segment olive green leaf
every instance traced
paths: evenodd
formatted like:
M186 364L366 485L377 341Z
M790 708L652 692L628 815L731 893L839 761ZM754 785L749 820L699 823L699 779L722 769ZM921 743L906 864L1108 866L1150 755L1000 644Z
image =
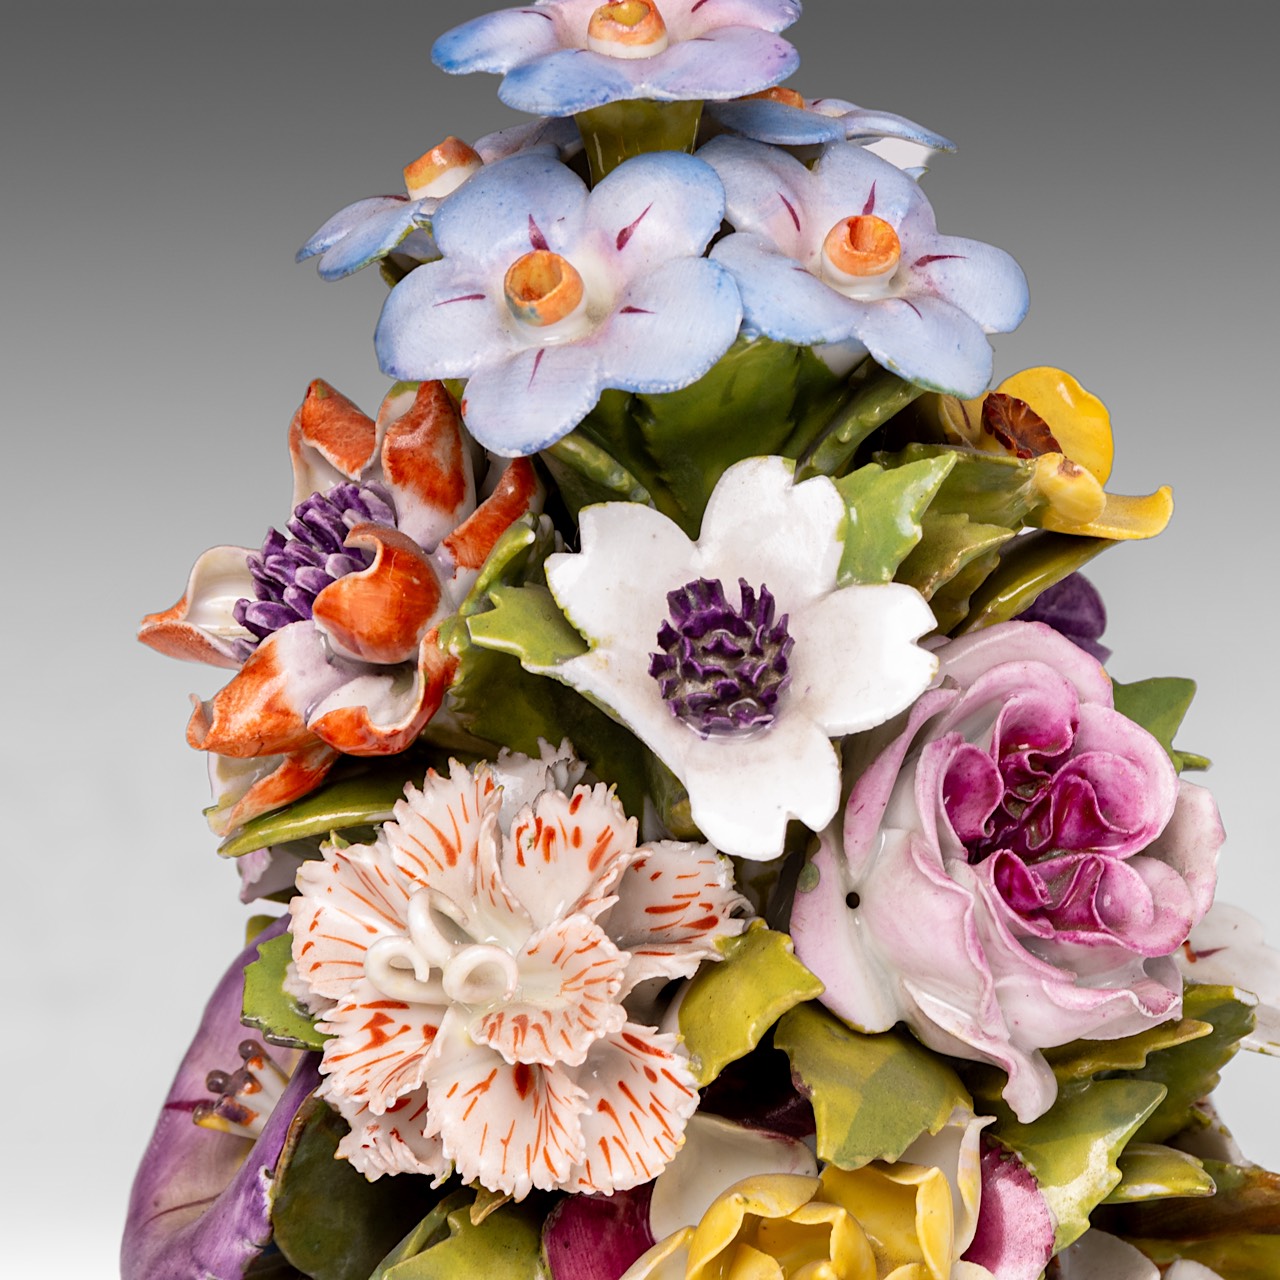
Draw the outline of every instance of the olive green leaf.
M1125 1237L1158 1263L1165 1264L1182 1257L1199 1262L1229 1280L1274 1280L1280 1273L1280 1176L1257 1167L1242 1167L1206 1159L1203 1166L1218 1188L1212 1197L1137 1202L1109 1207L1098 1215L1098 1226Z
M475 1222L470 1207L461 1203L444 1214L444 1232L434 1223L425 1249L383 1268L378 1280L517 1280L545 1280L547 1273L542 1260L541 1225L547 1208L538 1197L520 1204L505 1204Z
M922 519L922 540L903 561L896 573L896 580L914 587L931 605L939 631L945 632L967 614L971 595L999 565L998 549L1015 535L1002 525L972 522L964 513L946 513L929 510Z
M646 754L638 740L622 725L555 677L557 665L586 651L587 645L571 626L544 586L496 586L489 592L490 610L472 615L448 635L448 648L459 663L449 693L450 712L472 735L494 744L536 756L540 739L554 745L567 737L598 778L615 785L625 810L636 815L644 810Z
M541 455L556 484L561 497L575 520L582 508L595 503L611 501L652 502L651 495L642 483L601 445L592 440L582 430L575 430L544 450Z
M847 470L858 449L871 435L924 392L924 388L908 382L867 360L854 374L850 382L851 393L815 440L801 454L796 473L797 481L815 475L839 476Z
M371 826L391 818L395 802L403 797L405 781L421 781L428 764L419 753L404 753L378 768L366 768L355 776L339 778L289 805L251 820L220 846L218 851L222 856L237 857L257 849L301 839L324 837L335 831Z
M1187 1127L1200 1127L1204 1120L1196 1104L1218 1085L1220 1069L1237 1053L1239 1042L1253 1030L1255 999L1252 995L1228 987L1189 983L1184 989L1183 1016L1212 1024L1213 1032L1198 1039L1152 1053L1143 1068L1133 1074L1135 1078L1155 1082L1166 1088L1168 1094L1137 1135L1139 1142L1162 1142Z
M423 1252L446 1238L449 1234L448 1215L458 1209L470 1209L473 1205L472 1194L469 1189L461 1188L447 1194L431 1210L381 1261L367 1280L384 1280L393 1266Z
M894 453L880 452L875 454L874 461L888 468L913 466L924 460L950 457L954 462L931 505L931 511L943 514L964 514L976 523L998 525L1008 529L1018 529L1024 525L1026 516L1039 500L1034 484L1033 464L1015 458L940 445L914 443Z
M756 920L743 934L717 943L725 959L713 964L704 964L689 985L679 1009L679 1024L694 1075L700 1087L713 1081L727 1065L750 1052L782 1015L804 1001L815 999L824 989L822 982L795 958L792 941L786 933L772 931Z
M1119 1204L1171 1198L1213 1196L1217 1187L1201 1160L1192 1155L1164 1145L1130 1142L1117 1159L1121 1180L1102 1203Z
M1015 617L1031 606L1041 593L1116 543L1109 539L1061 534L1038 530L1025 532L1002 547L999 565L973 593L966 616L952 630L952 634L966 634Z
M872 1036L855 1031L817 1004L803 1004L786 1013L775 1030L774 1045L788 1054L797 1086L812 1102L816 1121L818 1157L846 1169L856 1169L875 1159L894 1161L922 1132L937 1133L958 1107L969 1109L972 1103L960 1079L943 1060L908 1035L893 1031Z
M1143 1067L1152 1053L1191 1042L1212 1034L1212 1024L1191 1018L1179 1018L1162 1023L1130 1036L1110 1041L1080 1040L1045 1050L1044 1055L1060 1084L1088 1078L1105 1072L1138 1070Z
M1062 1250L1088 1229L1090 1212L1122 1181L1116 1158L1165 1096L1163 1085L1129 1078L1083 1081L1060 1088L1056 1104L1039 1119L1023 1125L1001 1103L991 1106L998 1123L988 1132L1004 1145L1014 1150L1033 1174L1057 1224L1054 1251Z
M847 521L838 575L838 586L891 582L900 564L923 538L921 519L955 462L955 454L920 461L888 471L873 463L859 468L835 483L847 507Z
M285 933L268 940L258 946L258 958L245 967L243 1019L245 1024L259 1029L268 1043L293 1048L322 1050L328 1037L316 1030L312 1018L283 988L287 967L291 959L292 935Z
M1127 684L1113 680L1114 705L1117 710L1147 730L1166 750L1178 771L1207 769L1211 761L1202 756L1178 750L1173 744L1173 740L1188 710L1196 692L1196 683L1191 679L1176 677L1154 677Z
M405 1174L370 1182L344 1159L336 1158L337 1146L348 1130L345 1120L314 1096L305 1102L292 1123L276 1172L272 1218L275 1243L291 1264L314 1280L366 1280L377 1265L420 1218L434 1196L428 1177Z

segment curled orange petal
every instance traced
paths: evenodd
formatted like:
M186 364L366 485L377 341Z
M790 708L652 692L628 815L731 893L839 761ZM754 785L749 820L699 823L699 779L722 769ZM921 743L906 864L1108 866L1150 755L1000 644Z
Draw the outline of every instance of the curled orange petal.
M440 544L452 557L458 569L476 570L481 567L501 535L514 521L526 513L540 509L543 490L529 458L516 458L508 465L492 494Z
M252 595L253 583L244 547L220 546L205 551L197 560L190 574L186 590L178 602L168 609L146 615L140 624L138 640L170 657L234 669L241 665L252 642L248 634L234 619L234 603L240 598Z
M314 739L308 747L260 762L266 770L250 780L243 791L225 798L208 813L209 825L215 834L225 836L254 818L282 807L305 796L319 786L339 757L339 753L321 741Z
M354 527L345 539L348 547L374 550L374 559L367 569L342 576L319 592L313 604L313 619L337 652L356 661L391 665L411 659L422 636L436 618L443 592L431 562L417 542L398 530L368 522Z
M289 446L294 468L295 481L293 502L295 506L313 493L328 489L334 484L357 478L373 456L376 445L376 430L373 420L346 397L322 380L316 379L310 384L302 403L292 419L289 430Z
M309 727L321 739L342 753L360 756L378 756L402 751L411 745L441 705L459 662L440 648L437 629L433 629L422 638L412 690L406 697L398 694L399 673L390 672L367 675L353 681L319 707Z

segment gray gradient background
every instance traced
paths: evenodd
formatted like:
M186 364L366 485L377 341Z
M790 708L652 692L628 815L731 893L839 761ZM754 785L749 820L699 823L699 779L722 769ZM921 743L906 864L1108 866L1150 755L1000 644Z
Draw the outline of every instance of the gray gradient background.
M243 936L235 872L217 859L199 810L208 801L202 759L183 745L188 692L212 693L220 673L163 659L131 641L137 618L178 598L195 554L214 542L253 543L287 512L286 424L310 377L322 375L372 410L384 389L370 343L383 289L375 273L326 287L291 255L312 228L351 199L398 188L400 167L449 131L471 138L519 118L496 101L494 77L447 78L429 65L430 40L485 3L170 3L7 6L0 68L3 288L0 322L8 538L0 781L5 820L5 1096L6 1274L86 1277L110 1277L131 1173L206 994ZM1274 7L1220 2L1191 23L1163 3L850 4L813 0L791 34L805 58L796 87L902 112L957 139L961 154L940 160L925 182L944 231L1001 244L1021 261L1031 281L1032 309L1019 333L996 340L997 377L1038 362L1066 366L1110 405L1118 439L1114 489L1134 493L1172 482L1179 511L1160 540L1112 550L1093 574L1109 598L1115 675L1187 674L1201 684L1182 742L1215 758L1211 780L1231 836L1222 864L1221 895L1271 919L1277 943L1276 755L1274 445L1278 280ZM1250 1058L1232 1065L1222 1096L1253 1157L1280 1168L1280 1120L1272 1103L1280 1065Z

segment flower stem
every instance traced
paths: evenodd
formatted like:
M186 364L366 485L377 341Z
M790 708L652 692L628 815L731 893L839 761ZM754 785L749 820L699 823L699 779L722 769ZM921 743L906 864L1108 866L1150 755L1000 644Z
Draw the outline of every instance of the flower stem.
M590 168L591 185L596 185L627 158L647 152L671 150L693 153L702 109L702 101L656 102L644 98L614 102L578 113L575 119L584 142Z

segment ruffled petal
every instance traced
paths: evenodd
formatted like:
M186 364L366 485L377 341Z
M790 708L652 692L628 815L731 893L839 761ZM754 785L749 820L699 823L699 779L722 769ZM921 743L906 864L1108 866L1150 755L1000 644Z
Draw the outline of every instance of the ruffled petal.
M438 1183L450 1173L449 1162L445 1160L440 1139L424 1134L428 1105L428 1093L424 1087L401 1096L380 1115L373 1115L366 1103L345 1099L335 1099L338 1109L351 1128L338 1145L336 1156L346 1159L371 1182L386 1174L411 1173L432 1176Z
M517 958L520 977L519 992L499 1008L484 1014L470 1030L473 1038L499 1052L507 1063L581 1066L594 1042L607 1033L619 1031L628 1018L618 1000L627 959L596 924L582 914L555 921L531 937Z
M638 1024L630 1024L596 1042L583 1067L580 1078L591 1083L587 1109L581 1120L583 1148L569 1185L574 1191L610 1193L631 1188L652 1179L668 1164L682 1144L685 1125L696 1109L699 1098L695 1080L676 1036L660 1034Z
M290 902L293 959L299 975L314 994L333 1000L345 999L364 978L366 953L380 938L402 936L405 932L409 897L416 886L399 871L390 838L384 833L371 845L330 846L324 859L306 861L297 872L298 893Z
M369 210L367 216L352 225L347 233L320 256L317 273L326 281L342 279L386 255L400 245L411 232L421 229L427 219L426 209L432 202L414 200Z
M402 1097L421 1087L425 1080L427 1058L445 1012L443 1008L389 999L363 977L317 1023L317 1029L333 1037L326 1047L321 1069L326 1078L320 1096L365 1104L373 1116L383 1115Z
M557 790L544 792L515 818L503 845L501 868L504 883L529 914L536 929L543 929L566 916L577 913L595 918L609 902L609 896L636 848L636 820L627 818L617 797L602 783L592 788L578 786L570 797Z
M215 803L207 813L211 831L223 837L250 820L301 798L319 786L339 758L339 753L318 739L294 752L243 759L210 753L210 777Z
M718 940L739 935L747 925L748 903L733 887L733 865L708 845L694 846L665 840L641 847L617 886L617 901L606 918L608 933L630 956L623 995L648 978L692 977L702 960L719 959Z
M453 1161L460 1179L522 1199L534 1188L549 1190L564 1185L583 1149L581 1118L588 1096L563 1069L526 1064L508 1065L496 1051L470 1041L465 1032L452 1026L442 1034L440 1048L431 1067L428 1133L439 1134L446 1157Z
M296 252L295 261L299 262L327 252L378 215L402 211L409 202L407 196L400 194L389 194L364 198L346 206L326 220Z

